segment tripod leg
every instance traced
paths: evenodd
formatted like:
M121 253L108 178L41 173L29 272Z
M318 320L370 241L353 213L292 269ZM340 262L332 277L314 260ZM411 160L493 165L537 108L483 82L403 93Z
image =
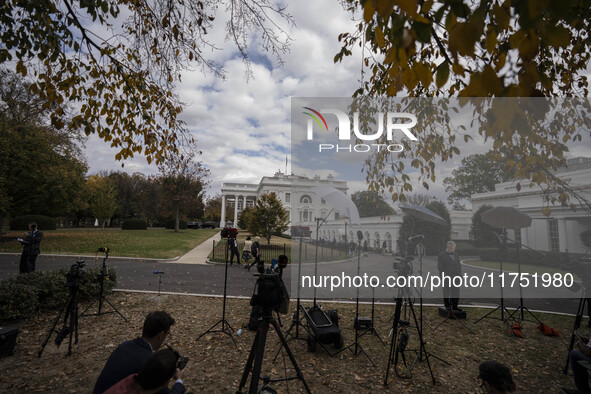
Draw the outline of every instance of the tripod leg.
M238 392L241 392L243 387L245 386L247 380L250 373L252 369L252 366L255 355L256 347L258 342L259 336L259 332L257 331L256 335L255 333L255 338L245 366L241 380L238 390Z
M436 380L433 373L430 363L429 359L429 355L425 348L425 343L423 338L423 334L421 329L417 329L418 333L419 339L421 346L420 351L424 351L425 355L425 359L427 363L429 369L433 384L436 384ZM415 323L418 326L416 315L411 303L411 310Z
M249 394L257 394L258 390L258 386L260 378L260 372L261 372L265 346L267 333L269 328L269 323L265 321L261 321L257 330L258 340L254 343L256 343L255 355L253 368L251 378L249 389Z
M395 346L396 346L398 329L397 331L400 318L400 314L402 305L402 301L401 297L396 299L396 304L392 328L392 336L386 371L384 382L384 385L387 386L388 382L389 373Z
M302 382L305 388L307 393L311 393L311 392L297 363L293 354L288 346L287 342L284 337L277 322L273 319L272 324L276 332L279 337L281 342L287 353L296 371L298 377Z
M107 302L116 313L123 318L126 323L127 321L127 320L115 307L106 297L107 296L103 296L105 302Z
M50 328L46 337L41 346L41 348L38 353L38 357L41 357L41 355L48 342L58 323L60 319L60 318L66 309L69 304L69 298L62 308L54 321L51 328Z

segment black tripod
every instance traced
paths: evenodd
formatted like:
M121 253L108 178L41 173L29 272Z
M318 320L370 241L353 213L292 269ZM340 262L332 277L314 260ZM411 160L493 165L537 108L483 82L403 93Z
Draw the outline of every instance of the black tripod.
M381 337L376 330L374 324L375 299L375 289L376 288L372 287L372 296L371 317L371 321L370 326L363 331L359 336L360 337L368 333L377 336L380 341L382 344L382 346L385 346L385 342L383 341Z
M84 265L84 261L79 260L72 266L70 271L67 275L67 281L66 285L69 289L69 295L67 301L63 306L51 327L38 353L38 357L41 357L42 353L50 338L53 332L57 333L55 340L56 347L59 347L65 337L69 335L68 357L72 352L73 335L75 335L75 344L78 344L78 302L80 281L83 273L82 268ZM62 328L58 333L55 329L63 313L64 317Z
M589 301L586 297L586 292L583 292L578 306L577 313L573 327L567 355L566 362L563 372L564 374L568 374L568 369L570 360L569 356L571 351L573 350L576 339L575 329L577 331L580 327L582 319L585 309L585 304Z
M98 276L100 283L100 292L98 298L89 305L82 313L79 317L88 316L87 312L98 300L98 309L97 313L89 315L100 316L104 314L116 312L120 316L127 322L127 320L107 298L104 292L104 284L105 280L108 276L108 270L106 265L106 261L108 257L110 249L106 247L104 248L99 248L98 252L105 252L105 257L103 258L101 270ZM103 301L108 303L114 311L103 312L102 309L103 305Z
M406 335L406 339L402 338L398 339L399 325L404 336L406 329L410 324L409 322L403 322L400 318L403 300L399 291L399 297L397 297L392 329L392 337L384 382L384 385L388 386L388 378L392 361L394 361L394 367L396 368L399 360L399 356L401 356L406 366L406 360L404 352L408 342L408 335ZM411 366L408 368L411 373L422 352L425 356L424 361L426 361L429 369L433 384L436 384L436 380L433 374L429 359L432 355L425 350L425 342L414 309L411 299L407 297L407 301L411 311L418 334L420 343L420 350ZM450 365L443 360L439 359L442 361ZM394 355L395 349L396 347L396 352Z
M504 298L502 282L499 277L500 287L500 304L495 308L474 322L475 324L486 318L495 318L490 316L499 309L501 313L500 320L506 321L505 316L506 312L508 318L511 314L507 309L504 304ZM506 238L504 233L498 234L495 232L493 232L497 239L497 244L499 251L500 275L503 276L503 264L504 256L506 256L507 251Z
M229 335L237 348L237 344L232 334L234 331L233 329L225 318L226 306L227 290L228 268L228 251L229 243L225 249L225 269L224 286L223 299L222 318L199 336L196 340L197 341L205 335L210 332L220 332ZM221 324L221 328L217 330L213 330L217 325Z
M267 307L263 309L263 315L259 320L257 330L241 380L238 392L242 392L242 390L245 386L248 379L248 374L252 373L248 394L256 394L261 392L269 382L277 382L295 380L301 380L304 387L307 393L311 392L297 363L282 333L279 325L273 317L271 307ZM263 378L263 384L259 387L260 376L264 354L267 335L270 325L272 325L288 355L289 358L296 372L296 376L276 379Z
M365 351L359 342L360 335L359 332L359 288L357 288L356 301L356 305L355 322L354 326L355 330L355 341L348 346L340 350L336 353L333 356L347 350L351 350L354 355L364 354L372 364L375 368L376 364ZM360 259L361 247L362 233L358 230L358 239L359 237L358 246L357 273L358 278L360 275ZM372 326L373 324L373 315L372 317Z

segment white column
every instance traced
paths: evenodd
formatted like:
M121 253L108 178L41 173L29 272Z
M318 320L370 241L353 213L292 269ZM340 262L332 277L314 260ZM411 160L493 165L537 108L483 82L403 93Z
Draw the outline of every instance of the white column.
M220 226L221 228L225 227L226 213L226 202L225 195L222 195L221 217Z
M238 201L240 196L236 195L235 194L235 199L234 216L233 227L236 228L237 226L238 208Z

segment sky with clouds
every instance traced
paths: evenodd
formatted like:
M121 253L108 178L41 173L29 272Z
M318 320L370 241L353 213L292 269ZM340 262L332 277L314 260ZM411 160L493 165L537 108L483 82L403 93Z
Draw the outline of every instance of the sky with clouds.
M284 64L279 64L272 54L264 53L256 44L251 45L252 79L245 79L245 67L235 48L230 43L210 55L225 68L228 77L224 80L198 71L186 71L177 90L186 107L182 116L203 153L199 158L210 171L209 197L219 192L223 182L239 182L258 183L263 176L272 176L277 170L285 171L286 156L291 155L291 97L349 97L360 86L361 66L360 50L336 64L332 60L340 48L338 34L355 30L355 22L336 0L326 1L299 0L288 2L288 10L297 25L289 30L291 38L290 53L283 55ZM115 151L96 137L91 137L85 147L91 174L101 171L122 171L155 174L159 171L140 157L120 163L114 160ZM356 170L356 177L348 176L352 171L321 163L292 169L290 161L287 171L311 177L317 174L324 177L329 173L349 181L350 191L364 189L363 176ZM434 195L445 202L446 196L440 181L459 165L461 158L473 153L481 153L490 148L487 144L480 143L460 146L463 154L438 167L438 182L428 190L416 186L415 192ZM208 35L216 42L223 42L226 34L224 23L217 23ZM588 139L586 145L575 147L573 154L591 156Z

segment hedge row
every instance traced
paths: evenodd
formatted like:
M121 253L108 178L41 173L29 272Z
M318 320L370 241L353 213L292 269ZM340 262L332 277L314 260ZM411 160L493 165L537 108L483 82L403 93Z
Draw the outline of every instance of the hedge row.
M136 218L128 218L130 219L125 219L122 224L122 230L146 230L148 226L146 221L142 219Z
M31 221L37 223L38 227L41 231L48 230L56 230L56 220L53 218L41 215L26 215L24 216L16 217L10 221L10 231L28 231L28 225Z
M59 269L61 270L42 272L38 271L19 275L18 277L0 281L0 321L30 318L33 314L40 310L54 309L62 307L67 301L70 291L66 284L66 275L70 269ZM101 268L94 268L83 273L79 289L79 301L88 301L97 297L100 291L100 283L98 275ZM111 291L116 286L116 272L110 267L109 275L105 281L105 292Z
M175 229L176 221L176 219L172 218L174 219L168 219L165 224L165 228L168 229ZM181 230L187 229L187 222L183 220L180 220L179 223L179 229L183 229Z

